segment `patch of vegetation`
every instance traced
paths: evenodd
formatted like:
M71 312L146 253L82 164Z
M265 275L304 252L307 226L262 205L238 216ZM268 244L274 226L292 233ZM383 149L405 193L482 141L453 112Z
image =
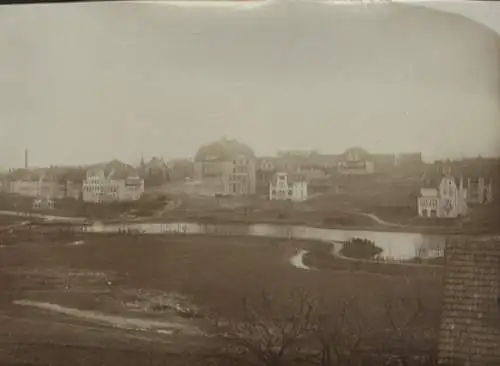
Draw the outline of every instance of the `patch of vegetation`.
M344 243L342 249L340 250L340 254L346 257L360 259L373 259L374 257L382 252L381 248L376 246L374 242L370 240L363 238L353 238L348 241Z

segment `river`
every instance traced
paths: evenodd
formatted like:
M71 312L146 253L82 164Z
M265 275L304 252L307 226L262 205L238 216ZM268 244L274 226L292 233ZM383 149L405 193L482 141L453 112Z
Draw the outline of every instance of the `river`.
M147 234L165 234L172 233L214 235L226 235L230 236L243 235L262 237L316 240L335 244L338 249L342 242L354 238L364 238L372 241L382 249L381 256L387 259L405 260L417 257L424 258L443 256L446 239L446 235L434 235L414 233L386 232L363 230L350 230L315 228L305 226L293 225L253 224L248 225L242 224L203 224L178 222L180 223L141 223L109 224L95 223L86 228L87 232L117 232L124 231L141 232Z

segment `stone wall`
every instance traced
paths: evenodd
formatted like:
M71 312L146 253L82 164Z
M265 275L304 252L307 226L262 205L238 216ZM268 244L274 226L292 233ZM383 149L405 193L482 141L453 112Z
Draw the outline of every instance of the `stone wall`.
M446 246L446 266L444 282L444 290L439 347L439 359L442 364L462 366L477 366L500 365L500 238L486 240L458 237L449 239Z

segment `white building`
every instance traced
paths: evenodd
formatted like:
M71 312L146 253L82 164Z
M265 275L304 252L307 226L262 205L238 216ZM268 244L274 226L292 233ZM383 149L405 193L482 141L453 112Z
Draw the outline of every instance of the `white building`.
M60 199L64 197L64 187L56 181L52 179L41 176L25 179L16 180L10 182L9 192L15 194L26 197L44 197L54 199Z
M419 216L428 217L454 218L468 214L467 197L467 191L464 187L462 178L458 184L451 176L446 176L442 178L438 188L422 188L418 200L418 212Z
M299 176L294 176L286 173L280 172L282 173L276 173L270 183L269 188L269 200L281 200L304 201L307 199L307 183L305 179Z
M82 197L84 201L98 203L122 201L134 201L139 199L144 192L144 180L136 175L134 168L115 160L107 164L100 164L89 169L82 185Z

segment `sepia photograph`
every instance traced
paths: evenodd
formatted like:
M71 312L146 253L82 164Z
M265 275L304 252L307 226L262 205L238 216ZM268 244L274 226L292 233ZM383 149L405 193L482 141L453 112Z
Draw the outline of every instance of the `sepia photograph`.
M1 4L0 13L0 366L500 366L500 1L321 0L145 0Z

